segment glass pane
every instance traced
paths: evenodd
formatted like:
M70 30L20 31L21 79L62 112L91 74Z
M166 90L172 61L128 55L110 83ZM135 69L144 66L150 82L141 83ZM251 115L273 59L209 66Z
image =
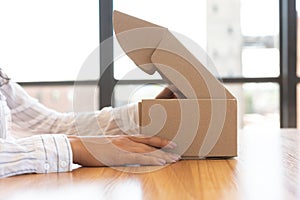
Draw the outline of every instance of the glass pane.
M27 91L29 95L35 98L41 103L47 107L61 112L67 112L72 111L73 90L73 86L23 86L23 88Z
M74 111L73 108L74 91L74 86L23 86L23 88L27 91L29 95L35 98L41 103L47 107L61 112L70 112ZM85 103L86 105L87 99L86 101L87 96L83 95L80 99L77 99L77 105L75 106L78 106L86 107ZM84 90L89 92L89 88L94 88L94 86L90 86L86 85L87 86L79 86ZM94 103L98 106L99 103L98 98L94 98ZM95 97L98 97L98 94L95 94ZM77 111L79 108L77 107Z
M238 106L238 118L239 128L248 128L246 129L257 128L261 129L268 128L280 128L279 109L279 85L275 83L247 83L245 84L227 84L225 85L232 94L237 98ZM128 103L141 101L139 100L144 99L153 99L164 87L164 85L150 84L145 86L139 85L116 85L114 93L114 105L119 106L124 105Z
M275 77L279 75L279 71L278 70L274 70L274 66L279 66L279 50L275 48L262 48L256 47L258 48L244 48L242 52L243 74L244 77L255 77L259 76L264 77Z
M278 41L279 28L278 1L268 0L261 1L257 0L241 0L239 1L232 0L228 1L207 1L208 5L207 25L207 46L208 52L218 69L222 77L235 77L239 76L246 77L270 77L279 75L279 58Z
M117 85L114 89L114 97L112 105L116 107L128 104L129 103L142 101L140 100L144 99L154 99L157 94L165 87L165 85L159 84L151 84L143 85L135 84L131 84L129 85Z
M118 0L114 0L114 8L121 11L166 27L189 38L205 50L214 62L221 77L274 77L279 76L279 1L267 0L262 1L256 0L234 0L222 1L210 0L204 1L192 0L184 4L178 0L166 0L162 1L156 0L151 1L141 0L130 0L126 1ZM123 76L137 67L126 56L122 56L122 62L117 60L115 64L114 77L117 79L136 79L136 76ZM143 79L142 72L139 78ZM172 4L172 9L169 8Z
M238 106L238 112L239 124L240 128L254 128L254 130L258 128L261 129L280 128L279 109L279 85L275 83L246 83L244 84L226 84L226 86L231 93L237 98Z
M0 67L4 68L5 72L11 76L14 80L19 82L36 81L42 81L75 80L80 68L87 57L99 44L99 1L95 0L91 1L79 0L75 1L71 0L55 0L49 1L27 0L12 0L8 1L0 1L0 25L1 29L0 34Z

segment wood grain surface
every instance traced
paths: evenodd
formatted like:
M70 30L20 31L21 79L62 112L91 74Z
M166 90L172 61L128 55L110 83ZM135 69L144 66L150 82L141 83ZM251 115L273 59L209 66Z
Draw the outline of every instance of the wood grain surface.
M93 168L78 168L69 173L37 174L24 175L0 179L0 199L53 199L57 200L62 199L129 199L133 200L146 199L207 199L211 200L216 199L273 199L300 199L300 161L299 157L300 151L300 130L290 129L284 129L286 130L262 131L255 130L239 131L239 157L230 159L187 160L182 160L174 164L169 165L162 168L150 166L136 167L125 167L111 168L107 167Z

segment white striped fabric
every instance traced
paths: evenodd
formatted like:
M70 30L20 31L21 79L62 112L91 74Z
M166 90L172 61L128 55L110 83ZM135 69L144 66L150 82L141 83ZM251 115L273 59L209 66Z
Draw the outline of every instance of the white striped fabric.
M69 142L65 135L58 134L56 135L50 134L48 135L38 135L22 139L12 141L8 140L0 139L0 177L4 177L27 173L39 173L62 172L71 171L72 161L72 153Z
M0 138L2 138L6 139L6 134L10 131L9 129L11 126L11 115L4 96L0 94L0 113L1 119L5 119L3 120L1 120L0 129Z

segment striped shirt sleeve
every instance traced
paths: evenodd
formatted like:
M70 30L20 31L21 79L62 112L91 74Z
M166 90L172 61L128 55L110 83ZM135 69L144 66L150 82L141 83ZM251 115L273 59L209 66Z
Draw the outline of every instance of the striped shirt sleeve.
M55 133L71 134L75 134L76 130L74 123L75 117L74 113L60 113L46 107L40 103L35 99L29 96L24 90L24 89L14 82L11 81L7 84L3 85L0 89L2 93L6 98L7 104L11 112L12 124L13 128L16 129L29 132L32 132L36 134Z
M99 111L75 113L76 112L65 113L61 113L48 108L39 103L39 102L31 97L17 84L10 81L9 84L2 86L2 93L6 96L8 105L11 110L13 127L21 128L24 131L33 132L36 134L46 134L44 133L75 135L104 135L137 134L139 129L138 126L137 104L132 104L114 109L111 107L106 107Z
M5 177L22 174L29 173L39 173L62 172L71 171L72 163L72 153L69 142L65 135L58 134L56 135L51 134L47 135L38 135L15 140L8 140L0 139L0 178Z

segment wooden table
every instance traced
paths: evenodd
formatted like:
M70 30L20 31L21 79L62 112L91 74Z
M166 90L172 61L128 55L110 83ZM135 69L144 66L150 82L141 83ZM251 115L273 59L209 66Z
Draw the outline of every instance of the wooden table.
M224 160L183 160L160 169L153 167L130 167L114 169L106 167L100 168L79 168L70 173L36 174L19 176L7 178L0 180L0 199L53 199L57 200L62 199L83 199L81 200L91 199L207 199L211 200L216 199L273 199L300 199L300 163L299 159L300 151L300 130L277 130L269 131L245 130L239 132L239 155L237 158ZM140 170L153 171L146 173L136 173ZM122 172L122 170L126 170L131 172Z

